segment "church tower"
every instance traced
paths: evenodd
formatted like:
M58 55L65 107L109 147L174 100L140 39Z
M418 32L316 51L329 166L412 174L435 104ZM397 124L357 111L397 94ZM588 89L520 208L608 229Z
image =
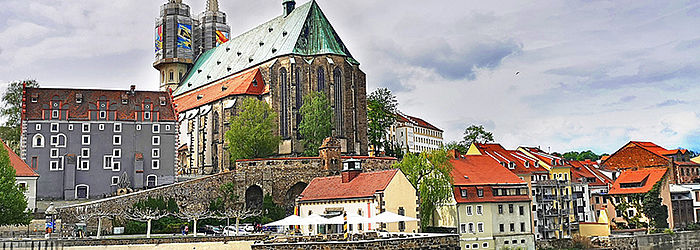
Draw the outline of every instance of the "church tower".
M155 61L152 65L160 72L160 91L166 91L169 89L175 90L185 75L187 71L192 65L194 57L195 59L192 35L193 21L190 15L190 7L182 2L182 0L170 0L165 4L160 7L160 15L157 19L155 25Z
M220 11L219 10L218 0L207 0L206 10L200 14L194 31L195 45L195 58L200 54L206 51L226 42L230 39L230 27L226 23L226 14Z

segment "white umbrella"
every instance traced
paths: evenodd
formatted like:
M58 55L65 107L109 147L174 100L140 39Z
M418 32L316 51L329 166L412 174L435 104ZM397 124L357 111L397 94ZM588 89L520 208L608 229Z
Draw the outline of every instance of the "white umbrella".
M291 215L287 217L281 220L280 220L263 225L265 226L281 226L300 225L304 225L305 223L302 218L296 215Z
M313 214L306 217L303 217L301 218L304 223L304 225L315 225L330 224L329 221L329 219L327 219L317 214Z
M374 222L370 219L353 213L349 213L348 212L347 217L348 224L361 224L372 223ZM329 220L329 224L344 224L344 218L343 215L341 215L327 219Z
M386 211L386 212L381 213L369 219L373 222L378 223L388 223L406 221L418 221L418 219L406 216L399 215L391 212Z

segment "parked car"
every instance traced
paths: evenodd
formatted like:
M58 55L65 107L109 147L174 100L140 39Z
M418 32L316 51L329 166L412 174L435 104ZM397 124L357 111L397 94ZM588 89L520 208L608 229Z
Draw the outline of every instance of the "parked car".
M241 226L237 229L235 225L230 225L232 226L228 226L224 227L223 234L227 236L247 235L250 234L250 232L246 231L244 227L242 226Z
M204 227L199 229L203 233L207 235L219 235L223 234L223 229L220 227L218 226L206 225Z

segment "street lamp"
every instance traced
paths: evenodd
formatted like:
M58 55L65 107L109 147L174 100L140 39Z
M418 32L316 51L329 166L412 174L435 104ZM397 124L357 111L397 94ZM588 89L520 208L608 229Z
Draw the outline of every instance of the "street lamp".
M55 230L55 217L58 213L55 207L53 202L51 202L49 206L46 210L45 212L46 220L46 230L48 238L52 238L51 237L52 232Z

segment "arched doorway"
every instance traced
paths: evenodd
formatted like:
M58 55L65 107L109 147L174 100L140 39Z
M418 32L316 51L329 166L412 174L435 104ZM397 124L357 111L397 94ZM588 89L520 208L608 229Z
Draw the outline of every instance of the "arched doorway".
M263 189L256 185L252 185L246 189L245 196L246 208L249 209L260 209L262 208L263 200Z
M307 183L302 182L298 182L288 189L285 195L285 199L284 206L287 210L288 213L292 213L295 204L295 200L303 191L307 186Z

